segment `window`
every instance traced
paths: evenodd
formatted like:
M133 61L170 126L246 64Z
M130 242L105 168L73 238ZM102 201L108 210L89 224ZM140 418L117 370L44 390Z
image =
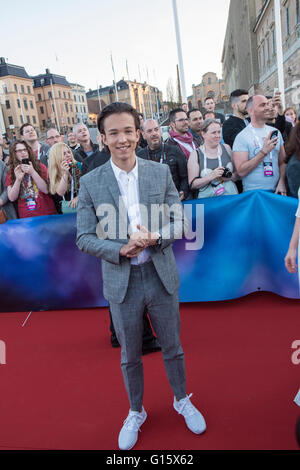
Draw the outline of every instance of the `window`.
M41 114L44 114L44 110L43 106L40 106L40 110Z
M24 93L25 92L24 87L24 85L21 85L21 92Z
M42 125L44 129L46 125L46 121L44 120L42 120Z
M61 97L61 91L59 89L58 93L60 99Z
M269 62L270 58L270 39L269 34L266 40L266 50L267 58L267 62Z
M7 100L5 101L6 109L10 109L10 104L9 100Z
M76 123L74 121L74 117L72 117L72 124Z
M70 103L70 111L73 112L72 105Z
M76 103L76 95L74 95L74 100Z
M32 116L33 124L36 124L36 117L34 116Z
M20 120L21 124L24 124L24 120L22 115L20 115Z
M12 116L8 116L8 119L9 125L13 125L13 117Z
M18 108L21 108L21 104L19 99L17 99L17 104Z
M69 112L68 103L66 102L65 104L65 108L67 113Z
M48 98L51 99L52 99L52 94L50 90L48 93Z
M78 113L78 107L76 105L76 113Z
M70 92L68 92L68 99L70 99Z
M30 100L30 108L33 109L34 109L33 102L34 101Z
M29 123L31 123L30 120L30 116L28 115L26 116L27 120L27 123L31 124Z
M211 83L211 77L208 77L208 85L212 84Z
M27 101L25 98L23 101L24 102L24 106L25 110L28 110L28 106Z
M272 43L273 55L277 54L276 53L276 42L275 29L272 29Z
M290 19L289 6L287 6L285 10L286 20L286 36L289 36L290 34Z
M64 90L63 95L64 99L66 99L66 95Z
M41 94L38 94L38 101L41 101L42 99Z
M71 118L67 117L68 124L70 125L70 119Z
M28 95L29 94L31 94L31 90L30 86L27 86Z
M18 89L17 84L14 84L14 88L17 93L18 91Z

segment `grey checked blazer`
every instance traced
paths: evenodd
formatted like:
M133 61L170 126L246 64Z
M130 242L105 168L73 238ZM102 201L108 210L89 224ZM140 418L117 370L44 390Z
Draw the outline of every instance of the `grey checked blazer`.
M121 246L127 243L129 235L127 229L129 225L127 212L122 200L118 184L109 160L108 162L83 176L80 181L79 201L77 213L77 246L84 252L102 259L103 293L107 300L116 303L122 303L127 291L131 266L130 260L119 255ZM182 238L186 223L178 193L173 182L168 165L163 165L137 157L140 205L142 206L142 223L152 232L160 232L162 236L162 245L149 247L151 258L158 274L167 292L173 294L179 286L179 279L175 259L172 248L172 242L176 239ZM163 210L158 218L157 213L163 206Z

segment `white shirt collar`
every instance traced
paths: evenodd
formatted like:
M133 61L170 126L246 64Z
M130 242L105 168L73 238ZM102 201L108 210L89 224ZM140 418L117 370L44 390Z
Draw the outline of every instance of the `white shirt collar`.
M122 175L130 176L132 175L136 181L137 179L138 181L138 160L136 157L136 163L133 169L128 173L121 169L113 163L112 159L110 159L111 165L114 172L115 176L118 181L121 179L122 179Z

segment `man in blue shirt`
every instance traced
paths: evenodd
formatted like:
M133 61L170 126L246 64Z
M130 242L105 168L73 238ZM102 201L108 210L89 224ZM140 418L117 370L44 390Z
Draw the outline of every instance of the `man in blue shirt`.
M251 123L242 131L236 136L233 147L233 156L236 169L242 179L244 191L253 190L266 190L286 195L285 178L285 152L281 133L277 130L270 126L266 125L269 111L269 104L267 98L261 95L257 95L252 97L248 100L246 109L251 119ZM274 132L277 133L275 137Z

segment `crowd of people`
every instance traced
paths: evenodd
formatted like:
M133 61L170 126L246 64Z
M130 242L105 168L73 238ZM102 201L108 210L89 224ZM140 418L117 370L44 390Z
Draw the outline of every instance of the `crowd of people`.
M187 105L171 110L169 117L169 136L164 142L159 124L155 119L144 120L143 114L139 114L141 135L136 154L140 157L168 165L181 200L232 195L250 190L261 189L298 198L300 182L300 125L295 108L283 110L280 92L276 93L273 97L258 95L249 98L247 90L232 91L230 98L232 114L226 116L215 111L214 98L206 97L203 109L187 109ZM110 153L99 137L97 144L92 141L86 124L78 124L64 137L54 127L47 130L44 143L39 142L36 131L31 124L22 124L19 139L12 142L10 146L8 140L0 137L0 204L3 220L76 211L81 176L103 164L110 158Z
M181 201L197 198L206 198L237 194L251 190L266 190L286 196L298 197L300 182L300 125L295 108L283 109L281 97L278 91L272 96L257 95L249 97L247 90L237 89L230 94L232 113L226 116L216 111L214 99L207 96L203 109L187 109L187 105L171 110L169 116L169 137L163 141L160 124L154 119L145 119L140 112L140 139L135 153L141 158L168 165ZM110 153L99 135L97 143L92 142L89 130L85 124L79 123L64 136L54 128L47 129L44 142L40 142L33 125L23 123L19 133L19 138L10 143L0 135L0 223L9 219L76 212L81 176L106 163L110 158Z

